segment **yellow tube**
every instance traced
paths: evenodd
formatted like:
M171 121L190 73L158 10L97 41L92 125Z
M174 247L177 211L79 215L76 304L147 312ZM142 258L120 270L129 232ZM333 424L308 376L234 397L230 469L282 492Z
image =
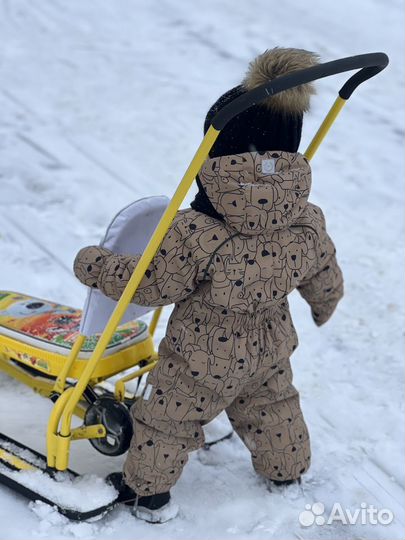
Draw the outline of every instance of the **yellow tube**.
M60 394L64 391L65 387L66 379L69 373L71 367L79 354L86 337L80 334L75 341L68 357L65 362L61 371L58 376L54 386L54 391Z
M304 154L305 157L309 160L311 160L325 137L335 120L338 115L347 101L338 96L325 118L322 123L317 132L313 138Z
M118 380L115 384L114 397L119 401L123 401L125 396L125 383L136 378L140 377L144 374L152 370L157 364L157 360L153 360L145 366L134 372Z
M102 423L88 426L83 425L76 428L72 429L71 434L71 441L82 439L87 439L102 438L106 437L107 432L105 427Z
M136 291L138 286L173 220L192 183L202 166L209 152L220 132L211 126L207 132L173 196L167 208L159 222L135 269L102 334L66 405L61 421L61 428L60 435L64 437L70 437L70 429L73 412L85 389L98 362L102 357L106 348L112 337Z
M70 451L71 435L65 437L59 434L56 440L57 444L56 449L56 453L55 468L60 471L64 471L68 468Z
M49 467L55 467L57 455L57 442L59 422L65 406L74 389L73 386L64 391L53 406L48 422L47 431L47 463Z
M149 334L153 337L162 311L162 307L158 307L154 312L151 321L149 325Z

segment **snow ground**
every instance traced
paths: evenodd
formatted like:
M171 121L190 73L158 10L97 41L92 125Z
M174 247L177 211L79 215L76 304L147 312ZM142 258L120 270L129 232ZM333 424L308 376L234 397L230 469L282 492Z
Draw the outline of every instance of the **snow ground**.
M71 266L75 253L84 245L98 241L111 216L129 201L152 194L172 194L201 139L203 118L211 103L224 91L239 82L251 57L274 45L303 47L320 53L324 61L381 49L390 56L390 66L380 75L361 86L346 107L313 162L314 180L312 200L323 207L346 279L346 295L331 323L317 330L302 300L292 294L291 305L301 344L292 360L312 438L313 464L302 486L270 491L253 473L247 452L236 438L194 454L172 494L183 509L179 518L165 525L148 525L135 520L126 509L117 509L97 523L70 523L45 506L28 507L24 499L0 487L0 540L37 538L162 539L254 539L327 538L398 539L404 537L404 509L403 288L403 144L404 138L403 3L398 0L344 0L334 3L317 0L283 2L214 0L141 2L133 1L1 0L0 5L0 218L1 288L25 292L72 305L81 305L86 293L72 275ZM43 452L45 427L50 404L0 373L1 430ZM300 525L298 517L306 505L322 501L328 514L334 502L352 510L364 503L390 509L396 515L391 525ZM318 82L318 94L305 124L302 151L327 111L346 76L339 76ZM121 466L122 458L105 459L83 441L73 444L71 468L103 476ZM158 328L158 338L163 337L168 308Z

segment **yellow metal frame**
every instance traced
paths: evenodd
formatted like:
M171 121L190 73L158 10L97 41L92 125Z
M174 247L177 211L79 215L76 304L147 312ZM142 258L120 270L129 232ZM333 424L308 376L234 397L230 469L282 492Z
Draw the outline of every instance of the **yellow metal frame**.
M126 370L131 363L131 368L147 358L147 365L119 379L115 384L115 397L119 400L123 400L125 395L125 384L153 368L158 359L153 344L153 337L162 308L156 309L149 327L149 338L113 355L105 357L104 352L118 326L146 271L180 206L220 132L211 125L200 145L142 255L96 346L89 359L83 360L78 358L85 337L80 334L67 359L59 355L47 352L2 336L0 342L0 367L12 376L30 386L43 395L50 396L52 392L59 395L50 416L47 431L47 452L48 466L64 471L68 468L71 441L86 438L105 437L105 428L101 425L80 427L72 429L71 424L74 413L83 418L84 411L82 401L83 392L88 385L93 385L103 380L107 372L111 376L111 363L114 363L114 374ZM58 375L55 383L33 377L7 361L18 351L23 355L39 357L46 361L59 363ZM304 154L310 161L345 103L343 99L338 97L314 137ZM77 379L76 385L66 388L67 377Z
M158 354L154 354L150 359L146 366L143 367L134 372L127 375L120 379L115 383L114 394L115 398L119 401L123 401L126 395L126 391L125 384L130 381L136 378L140 377L154 368L157 363L158 359Z
M309 160L311 160L325 137L334 122L344 106L347 100L344 99L338 96L326 116L318 130L304 153L305 157Z

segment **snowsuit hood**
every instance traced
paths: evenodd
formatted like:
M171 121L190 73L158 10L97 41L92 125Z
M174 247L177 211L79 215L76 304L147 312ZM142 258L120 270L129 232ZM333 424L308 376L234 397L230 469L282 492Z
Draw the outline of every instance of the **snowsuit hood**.
M308 161L302 154L279 151L269 151L265 152L250 152L207 159L200 172L200 180L215 210L222 215L224 220L230 227L243 234L250 235L264 234L288 227L297 220L305 208L311 188L311 169Z

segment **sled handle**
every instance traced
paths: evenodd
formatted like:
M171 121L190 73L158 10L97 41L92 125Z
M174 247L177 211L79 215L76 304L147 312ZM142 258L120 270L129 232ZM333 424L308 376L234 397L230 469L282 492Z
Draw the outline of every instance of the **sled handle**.
M341 99L348 100L357 87L363 82L371 78L383 70L388 64L389 60L387 55L381 52L358 55L328 62L297 71L291 73L277 78L243 94L221 109L215 116L211 124L216 130L221 131L230 120L245 110L267 98L294 87L316 80L355 69L361 69L351 77L338 92Z

